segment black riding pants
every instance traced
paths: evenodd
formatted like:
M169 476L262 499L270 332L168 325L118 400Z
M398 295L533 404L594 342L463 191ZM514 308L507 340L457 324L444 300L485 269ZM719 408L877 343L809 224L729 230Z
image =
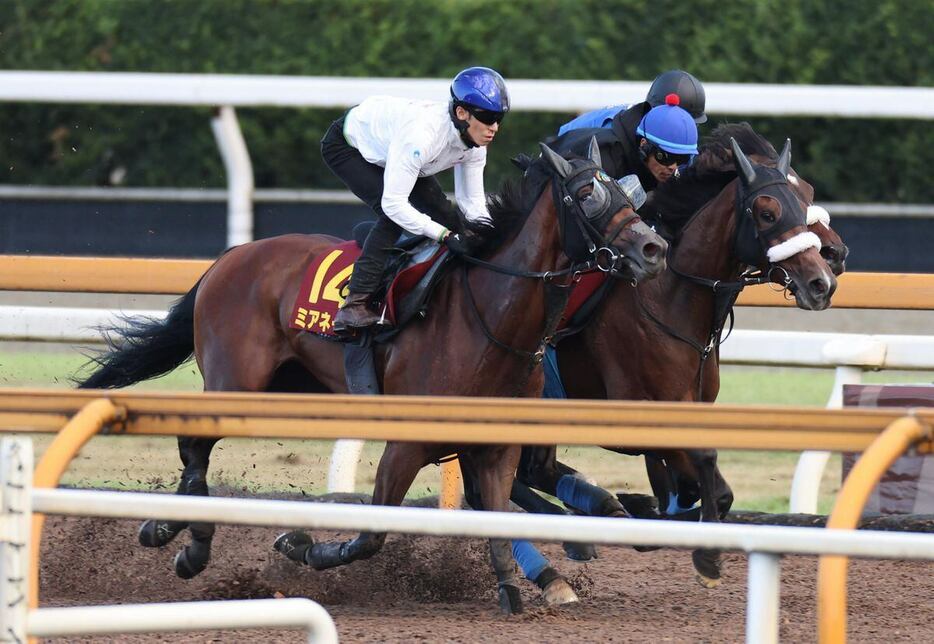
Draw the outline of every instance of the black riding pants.
M350 190L376 213L378 219L367 237L361 255L356 262L349 286L349 293L372 293L378 289L390 252L403 230L383 213L381 203L384 186L384 169L365 160L358 150L348 143L343 135L344 117L331 124L321 142L322 157L330 169ZM413 206L449 228L456 228L456 208L447 197L435 177L422 177L417 180L409 199Z

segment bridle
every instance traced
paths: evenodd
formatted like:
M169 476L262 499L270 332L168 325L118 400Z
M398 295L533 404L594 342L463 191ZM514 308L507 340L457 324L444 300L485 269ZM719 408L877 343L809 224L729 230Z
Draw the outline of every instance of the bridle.
M571 289L586 271L600 270L611 275L619 275L624 255L614 248L613 244L626 228L640 219L634 210L623 218L607 234L600 231L611 223L616 213L632 205L622 188L599 168L599 154L593 159L594 142L592 142L591 159L567 161L542 145L543 161L548 161L551 167L552 198L559 224L559 232L563 252L572 260L569 268L544 271L525 271L468 256L460 256L464 260L462 278L468 301L481 330L491 343L513 355L528 360L529 372L542 361L547 345L551 342L567 304ZM496 338L482 318L468 280L468 264L508 276L543 280L545 291L545 326L536 351L528 351L516 348ZM582 190L589 184L593 189L587 196L579 197ZM563 277L569 278L562 283L557 280Z
M761 196L768 196L781 202L785 214L796 213L801 209L801 205L788 184L787 176L790 163L790 141L787 142L776 167L758 166L754 169L735 141L731 139L735 162L739 172L736 200L734 235L732 246L733 257L743 264L754 266L768 265L767 270L751 269L742 272L736 280L713 279L689 274L678 270L674 264L674 245L669 246L668 268L679 278L712 291L714 302L710 331L704 344L686 336L661 320L647 308L635 289L635 298L643 314L672 337L692 347L700 356L697 378L697 400L701 402L703 391L703 372L707 359L731 334L734 322L733 307L737 298L746 286L777 283L772 274L777 270L784 274L779 283L786 292L793 281L786 270L769 258L770 241L799 226L806 226L806 217L786 217L767 229L760 231L756 228L753 209L755 200ZM721 335L728 319L730 327L725 337ZM698 216L708 206L704 206L697 211L692 219ZM775 186L785 186L776 190Z

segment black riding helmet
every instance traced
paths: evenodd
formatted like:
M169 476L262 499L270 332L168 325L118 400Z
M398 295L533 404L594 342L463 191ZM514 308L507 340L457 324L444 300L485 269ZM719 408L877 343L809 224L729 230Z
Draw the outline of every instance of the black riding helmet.
M646 98L647 102L653 107L666 104L666 96L673 93L678 95L680 100L679 106L688 111L698 124L706 122L707 118L705 111L705 91L700 81L689 73L678 69L667 71L656 77L651 86Z

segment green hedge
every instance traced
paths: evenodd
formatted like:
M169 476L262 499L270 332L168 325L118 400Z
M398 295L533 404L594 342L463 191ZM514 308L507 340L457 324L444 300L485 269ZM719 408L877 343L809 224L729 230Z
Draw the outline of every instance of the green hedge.
M493 2L484 0L348 0L336 1L181 0L157 2L138 0L5 0L0 3L0 68L11 69L364 76L449 77L467 65L484 64L499 69L508 78L649 79L664 69L681 66L706 81L902 85L932 85L934 58L927 36L934 4L912 0L848 1L754 0L726 3L719 0L518 0ZM220 187L225 177L208 124L210 110L183 108L10 104L0 107L0 183L80 185L106 184L114 168L126 168L125 185ZM934 163L934 127L924 121L751 118L755 127L777 144L787 136L793 138L795 166L816 185L823 200L933 202L934 189L925 174ZM338 112L321 110L243 109L238 112L254 165L258 187L336 187L336 181L319 160L318 139ZM515 114L508 119L491 151L488 186L513 173L506 158L553 132L569 114Z

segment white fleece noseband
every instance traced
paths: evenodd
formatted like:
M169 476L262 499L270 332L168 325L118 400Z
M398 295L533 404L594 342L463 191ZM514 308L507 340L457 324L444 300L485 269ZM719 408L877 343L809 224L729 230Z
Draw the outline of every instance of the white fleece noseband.
M827 228L830 228L830 214L825 208L815 205L811 205L807 207L806 222L808 226L813 224L819 222Z
M789 258L812 247L819 251L822 246L820 238L815 234L808 231L799 234L775 246L770 247L767 252L768 260L772 263L776 263Z

